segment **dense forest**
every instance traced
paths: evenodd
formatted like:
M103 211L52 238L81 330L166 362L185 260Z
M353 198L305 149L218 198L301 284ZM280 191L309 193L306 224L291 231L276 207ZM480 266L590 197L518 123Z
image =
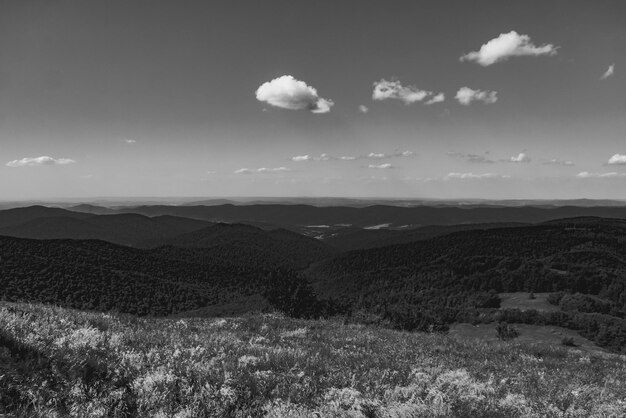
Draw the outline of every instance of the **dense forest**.
M532 226L460 232L414 243L348 252L312 267L307 273L319 296L331 298L354 314L362 312L375 313L395 326L410 329L445 329L447 324L458 321L487 322L500 319L498 292L559 292L577 297L567 296L562 315L535 313L529 317L513 312L506 313L512 321L532 323L547 323L582 330L592 339L612 348L624 350L626 339L626 322L623 318L626 310L626 223L620 220L581 218Z

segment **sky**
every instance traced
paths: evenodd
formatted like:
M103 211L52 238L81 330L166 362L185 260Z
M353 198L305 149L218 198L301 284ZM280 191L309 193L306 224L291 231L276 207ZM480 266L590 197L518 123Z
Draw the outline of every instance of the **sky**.
M363 0L267 1L54 0L0 0L0 192L1 200L138 196L310 196L521 199L599 198L626 199L626 6L624 0L484 1L367 1Z

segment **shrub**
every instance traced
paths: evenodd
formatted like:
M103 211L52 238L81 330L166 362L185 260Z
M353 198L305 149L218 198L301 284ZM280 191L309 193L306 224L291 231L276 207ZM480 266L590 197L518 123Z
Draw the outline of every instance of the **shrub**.
M565 346L574 347L576 347L577 346L573 338L574 337L565 337L561 340L561 344Z
M509 324L505 322L500 322L496 328L497 335L500 340L507 341L515 338L519 336L519 331L515 328Z

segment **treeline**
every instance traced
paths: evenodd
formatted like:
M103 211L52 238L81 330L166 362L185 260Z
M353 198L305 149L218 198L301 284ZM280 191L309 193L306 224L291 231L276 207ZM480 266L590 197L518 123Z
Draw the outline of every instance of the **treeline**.
M240 260L235 256L225 254L221 257L201 256L201 251L163 247L157 250L139 250L98 241L55 240L41 241L0 237L0 296L3 300L51 303L67 307L107 311L111 310L141 315L164 315L197 309L209 305L225 303L242 295L260 293L268 271L254 264L254 259Z

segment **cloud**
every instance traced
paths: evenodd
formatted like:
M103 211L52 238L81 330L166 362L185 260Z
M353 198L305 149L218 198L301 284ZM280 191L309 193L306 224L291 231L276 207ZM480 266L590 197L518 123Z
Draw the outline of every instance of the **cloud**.
M285 75L264 83L256 91L256 99L276 107L293 110L308 110L314 113L327 113L334 104L332 100L326 99L319 97L316 89L308 85L304 82L296 79L290 75Z
M615 64L611 64L606 71L600 78L602 80L604 80L614 75L615 68Z
M554 165L569 166L573 166L575 165L572 161L568 160L551 159L551 160L542 161L543 166L544 165Z
M439 100L433 102L443 101L443 93L436 94L430 91L422 90L414 86L403 86L400 81L389 81L382 79L379 81L373 83L374 89L372 95L373 100L381 101L393 99L395 100L399 100L408 105L430 98L426 104L436 98ZM441 95L441 101L439 99Z
M363 105L359 105L358 108L359 112L364 113L362 114L368 113L369 109L367 106Z
M465 173L455 172L451 172L445 176L444 179L459 179L463 180L468 179L488 179L505 178L509 178L510 176L501 175L494 173L488 173L476 174L469 172Z
M75 163L77 162L73 160L68 158L60 158L56 159L48 156L41 156L39 157L27 157L17 160L10 161L6 163L7 166L12 167L32 166L51 165L65 165Z
M445 101L445 97L444 93L438 93L438 94L434 96L424 104L429 105L442 102Z
M319 156L315 156L307 154L290 157L290 160L295 162L316 161L332 161L336 160L345 161L350 161L366 159L383 159L392 158L411 157L417 155L412 151L407 150L405 151L398 151L389 154L383 153L376 153L372 152L368 154L360 156L334 156L324 153L320 154Z
M448 155L454 157L460 158L465 160L470 163L478 163L476 164L482 163L491 164L495 162L483 155L473 154L465 154L457 152L448 152Z
M400 157L411 157L415 155L414 151L410 151L406 150L408 151L397 151L393 153L389 154L381 153L376 153L372 152L361 158L372 159L382 159Z
M508 160L504 160L512 163L527 163L531 162L531 158L525 153L521 152L523 153L520 153L516 156L511 156Z
M513 56L531 56L554 55L557 53L557 47L551 44L546 44L539 46L535 46L528 35L518 34L515 30L508 33L504 33L482 45L480 50L471 52L460 57L460 61L472 61L484 66L488 66L499 62L504 61Z
M391 169L394 167L389 163L383 163L385 164L380 164L378 165L374 164L370 164L368 167L368 168L373 169Z
M619 154L615 154L608 160L607 164L610 165L626 165L626 155Z
M296 162L309 161L313 159L314 158L309 155L308 154L306 155L299 155L291 157L290 160Z
M460 104L465 105L470 105L474 101L478 101L482 102L486 104L493 104L498 100L496 91L480 90L475 90L468 87L461 87L457 92L455 97Z
M124 142L127 144L135 144L137 141L134 139L124 139Z
M292 170L286 167L278 167L272 168L262 167L260 168L254 169L242 168L234 171L235 174L252 174L256 173L263 174L269 173L288 172Z
M218 172L213 170L208 170L206 173L210 175L215 174Z
M626 173L609 172L601 173L594 173L588 172L584 171L586 172L581 172L576 175L577 178L585 179L590 178L615 178L626 177Z

